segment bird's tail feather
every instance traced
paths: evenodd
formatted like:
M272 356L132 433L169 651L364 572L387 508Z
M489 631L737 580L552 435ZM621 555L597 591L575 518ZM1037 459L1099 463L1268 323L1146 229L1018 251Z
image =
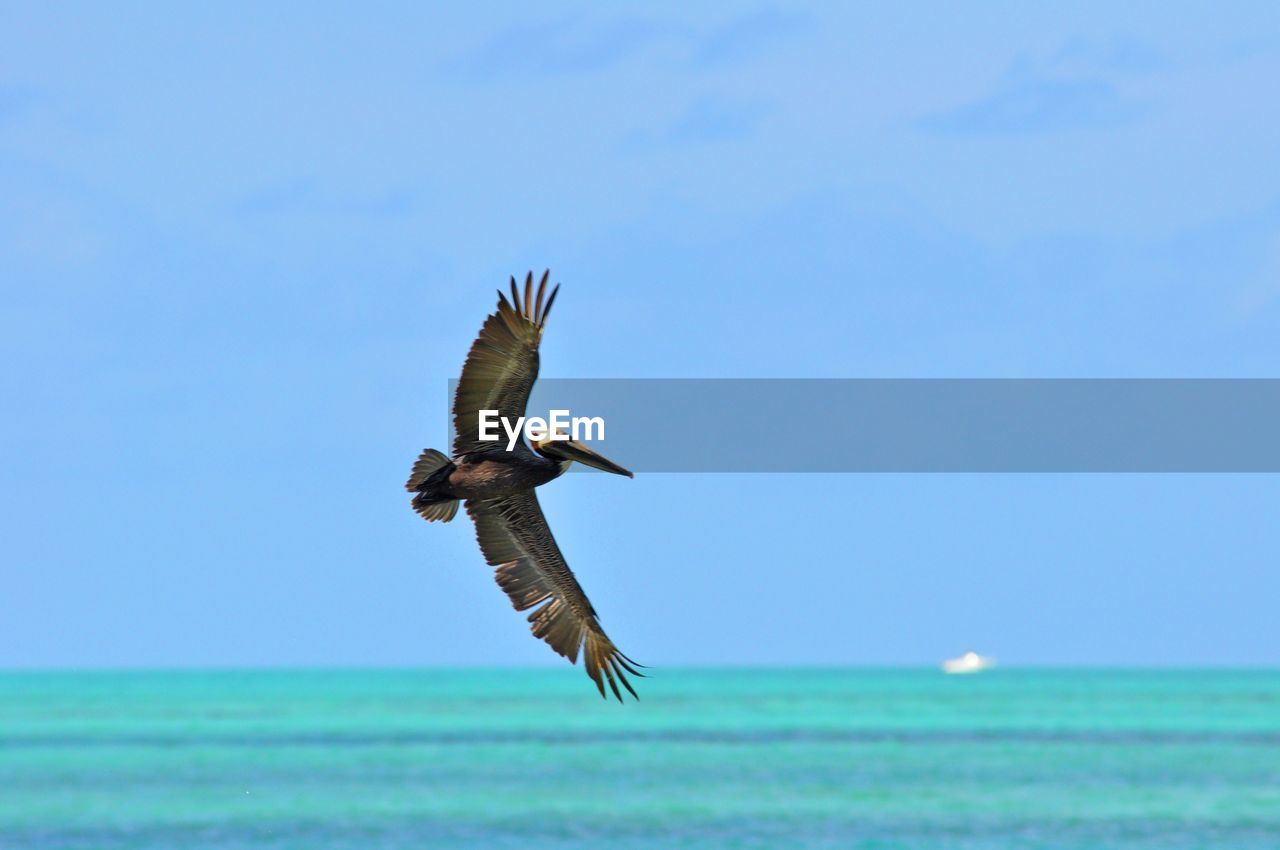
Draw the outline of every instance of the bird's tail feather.
M429 522L438 520L447 523L453 519L458 509L458 500L452 498L446 501L428 502L423 501L423 497L419 496L413 500L414 510L421 516Z
M407 491L414 492L420 490L432 474L451 463L451 459L435 449L425 449L419 456L412 469L411 474L405 486Z
M417 493L412 502L413 509L427 521L437 521L448 522L454 518L458 508L458 500L448 496L442 496L434 492L438 478L446 478L452 466L452 462L449 457L433 449L425 449L415 463L405 487L408 491Z

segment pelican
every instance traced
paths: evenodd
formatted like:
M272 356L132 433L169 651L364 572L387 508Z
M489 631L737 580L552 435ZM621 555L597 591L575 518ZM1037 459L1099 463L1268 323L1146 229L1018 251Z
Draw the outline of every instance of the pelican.
M537 500L535 489L563 475L574 461L631 478L634 474L579 442L570 439L536 440L531 448L521 439L509 452L502 441L480 440L479 410L495 410L509 422L523 416L539 367L539 347L545 322L560 288L558 283L545 300L549 272L543 274L535 294L532 271L525 278L523 299L512 276L510 301L500 289L497 310L488 316L467 356L453 402L454 441L452 458L431 448L421 452L406 484L414 511L428 521L450 522L461 500L474 523L480 550L517 611L538 607L528 617L533 634L575 665L581 651L586 672L606 699L605 680L616 698L623 701L619 685L638 698L623 672L638 676L637 664L618 650L601 627L597 614L558 547Z

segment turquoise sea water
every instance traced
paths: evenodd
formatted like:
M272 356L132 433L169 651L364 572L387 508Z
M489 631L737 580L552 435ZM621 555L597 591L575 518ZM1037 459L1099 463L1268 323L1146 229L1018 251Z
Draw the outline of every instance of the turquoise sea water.
M975 677L947 677L930 670L662 671L641 683L643 702L624 706L600 702L579 670L313 672L0 673L0 849L85 850L256 850L260 848L840 848L1280 848L1280 672L1162 672L997 670Z

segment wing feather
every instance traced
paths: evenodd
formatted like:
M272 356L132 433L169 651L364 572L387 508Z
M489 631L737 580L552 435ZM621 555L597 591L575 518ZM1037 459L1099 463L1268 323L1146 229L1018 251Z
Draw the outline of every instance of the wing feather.
M454 456L498 448L502 441L483 441L479 439L479 410L493 410L512 421L525 414L528 398L539 371L539 347L543 328L558 286L552 292L544 308L543 301L549 273L544 273L533 302L532 272L526 278L524 299L520 297L514 276L510 280L511 300L499 289L497 310L487 317L467 356L453 401Z
M586 671L603 698L606 682L616 698L622 699L619 684L634 697L639 698L623 672L642 677L631 660L616 648L601 627L596 612L558 548L533 490L502 498L466 501L465 508L475 523L478 541L487 563L495 567L495 578L518 612L534 608L528 618L532 633L574 664L581 653Z

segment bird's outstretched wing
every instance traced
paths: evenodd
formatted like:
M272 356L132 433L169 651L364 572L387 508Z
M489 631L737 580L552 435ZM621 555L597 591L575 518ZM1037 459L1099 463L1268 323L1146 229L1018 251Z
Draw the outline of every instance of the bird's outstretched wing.
M479 437L479 410L493 410L513 422L524 415L531 388L537 377L539 368L538 350L544 325L559 288L555 286L544 303L549 271L542 276L535 295L532 272L526 277L522 300L514 276L511 280L511 301L499 290L498 311L488 316L466 359L453 403L454 437L453 452L456 457L471 452L500 448L502 440L483 441Z
M604 632L590 602L565 561L555 541L533 490L502 498L467 501L465 507L475 523L478 542L487 562L496 567L495 579L509 597L516 610L523 611L538 606L528 617L532 633L574 664L581 650L586 671L602 695L606 697L605 680L618 700L622 700L619 684L634 696L638 696L623 672L644 676L633 668L636 664L619 651Z

